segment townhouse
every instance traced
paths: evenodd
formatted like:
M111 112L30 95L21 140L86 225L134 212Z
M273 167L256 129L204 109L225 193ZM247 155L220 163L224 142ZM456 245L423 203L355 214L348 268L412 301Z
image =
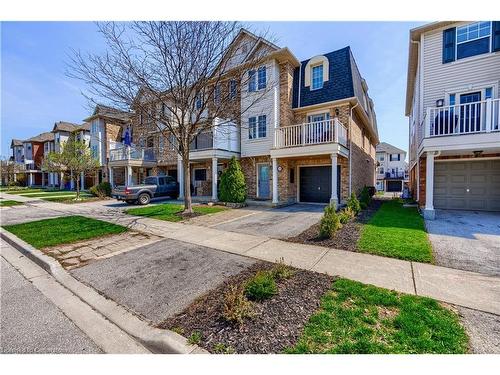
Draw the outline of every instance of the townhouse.
M352 190L358 193L365 186L375 186L375 146L379 143L374 105L368 94L368 85L359 72L350 47L345 48L299 62L287 48L281 48L242 29L231 46L238 52L228 66L243 64L257 54L264 57L261 66L249 73L248 83L240 87L241 114L239 123L229 123L221 119L216 119L211 131L200 134L192 143L190 153L191 189L194 195L217 201L218 179L233 155L239 159L246 179L249 199L266 201L274 205L302 202L326 203L331 202L344 203ZM136 114L129 125L121 125L122 139L131 139L127 146L108 140L105 147L109 147L109 175L112 185L140 182L142 177L152 174L167 174L176 177L182 185L182 166L172 141L158 134L158 130L146 127L140 114ZM124 170L118 176L118 169Z
M376 174L376 187L377 191L396 192L402 192L404 185L408 178L408 165L406 161L406 151L398 148L385 142L381 142L376 147L376 161L377 165Z
M500 211L500 21L453 22L449 21L429 24L410 30L406 102L405 114L409 117L409 141L410 187L413 195L423 210L424 216L431 219L435 217L435 209L455 209Z
M72 133L78 140L84 140L88 143L90 140L90 125L85 123L80 125L62 121L54 123L52 131L39 134L24 141L13 139L11 143L12 155L12 160L22 166L16 174L16 179L21 174L25 176L26 186L55 187L70 189L74 189L74 184L69 177L65 178L63 173L50 172L43 169L43 158L50 152L61 152L61 146L69 137ZM82 188L89 187L93 184L94 176L80 176Z

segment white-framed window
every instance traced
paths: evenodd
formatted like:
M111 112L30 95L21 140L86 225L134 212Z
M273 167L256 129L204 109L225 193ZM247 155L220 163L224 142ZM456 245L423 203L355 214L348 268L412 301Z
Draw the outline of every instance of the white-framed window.
M265 115L260 115L262 116L254 117L250 117L249 120L249 139L265 138L267 135L267 116Z
M385 168L381 167L379 169L379 174L384 174L384 169Z
M311 90L321 89L323 86L323 65L321 64L319 65L313 66L311 70Z
M216 105L220 104L220 100L221 92L220 84L217 84L214 89L214 102Z
M91 126L91 133L95 134L96 133L98 132L98 125L97 121L92 121Z
M98 157L98 146L96 145L92 145L91 150L91 154L93 158L97 159Z
M235 99L237 95L237 84L236 80L230 80L229 83L229 95L230 99Z
M486 21L484 22L475 22L456 28L456 59L460 59L490 52L491 36L492 25L490 21Z
M251 92L255 92L256 90L256 71L254 70L250 70L248 73L248 91Z
M265 66L258 68L258 85L257 89L259 90L267 88L266 87L266 83L267 79L266 68Z

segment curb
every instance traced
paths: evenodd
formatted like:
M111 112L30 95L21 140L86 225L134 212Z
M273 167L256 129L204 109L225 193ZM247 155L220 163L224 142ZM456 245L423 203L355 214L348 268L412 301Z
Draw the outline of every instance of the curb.
M172 331L155 328L151 326L134 315L112 300L107 299L92 288L81 283L73 277L54 259L20 239L16 236L0 227L0 237L21 253L41 267L54 277L58 282L73 293L83 301L117 326L142 344L153 353L182 354L208 354L208 351L196 345L189 345L186 338Z

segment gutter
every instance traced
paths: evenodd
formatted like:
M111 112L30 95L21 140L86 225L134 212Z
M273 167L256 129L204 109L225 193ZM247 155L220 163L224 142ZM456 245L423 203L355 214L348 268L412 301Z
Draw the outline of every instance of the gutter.
M349 128L349 156L349 187L348 189L349 197L352 193L352 144L351 140L352 138L351 129L351 125L353 110L359 105L359 101L357 101L355 105L350 109Z

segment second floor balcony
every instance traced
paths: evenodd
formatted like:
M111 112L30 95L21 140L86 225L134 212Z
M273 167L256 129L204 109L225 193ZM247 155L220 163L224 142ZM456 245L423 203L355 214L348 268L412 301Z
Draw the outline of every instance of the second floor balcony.
M109 162L116 165L123 164L123 165L130 164L155 163L156 159L155 153L153 148L147 148L128 146L123 146L109 151Z
M280 127L275 130L275 142L274 147L279 148L300 147L331 143L337 143L346 147L347 147L347 128L337 119L330 119L322 121L312 122L295 125Z
M425 138L439 137L444 136L452 136L496 132L500 131L500 99L488 99L488 100L438 107L432 107L427 109L425 120Z
M397 171L391 172L393 171L387 171L389 172L382 173L378 172L377 175L377 179L407 179L408 177L408 173L404 171Z

